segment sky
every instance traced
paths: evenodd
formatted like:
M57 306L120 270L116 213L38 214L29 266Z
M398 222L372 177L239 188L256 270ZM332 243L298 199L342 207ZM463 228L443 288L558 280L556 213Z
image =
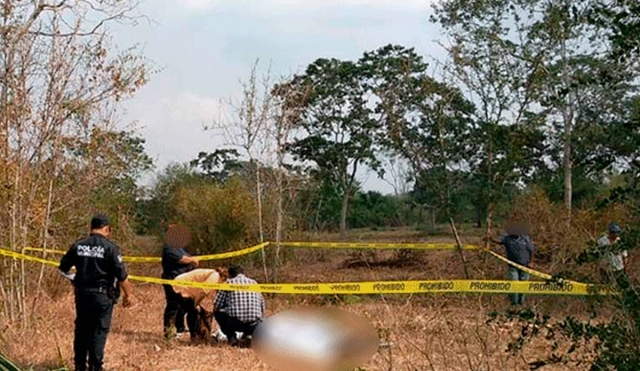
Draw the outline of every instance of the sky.
M157 171L174 162L184 162L194 159L200 151L212 151L226 144L223 137L203 130L204 125L211 124L219 114L221 99L240 99L241 81L248 77L256 60L260 60L259 69L264 72L270 64L273 76L286 76L303 71L308 64L320 57L357 60L364 52L392 43L414 48L429 61L433 58L442 60L445 51L435 42L441 37L438 26L429 22L432 0L165 0L145 0L139 9L150 21L141 20L136 26L118 26L113 29L115 41L120 49L139 44L157 72L137 95L124 104L123 123L135 123L146 142L147 152L153 157ZM364 189L390 193L394 192L392 176L383 181L366 168L357 173ZM143 182L150 183L153 177L147 176Z

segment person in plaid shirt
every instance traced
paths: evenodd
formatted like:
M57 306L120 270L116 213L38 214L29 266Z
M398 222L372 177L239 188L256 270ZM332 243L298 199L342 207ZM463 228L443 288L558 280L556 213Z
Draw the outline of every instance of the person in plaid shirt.
M265 300L261 293L246 291L219 291L216 296L214 307L214 316L220 327L221 332L226 336L230 345L235 346L239 345L236 332L242 333L244 337L251 336L254 332L256 328L263 320L265 311ZM246 285L258 283L256 281L245 276L242 268L238 266L231 266L228 268L229 278L225 283Z

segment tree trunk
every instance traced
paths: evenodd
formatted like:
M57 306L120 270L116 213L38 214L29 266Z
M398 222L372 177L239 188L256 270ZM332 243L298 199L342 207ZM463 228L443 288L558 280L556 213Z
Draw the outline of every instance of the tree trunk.
M346 231L346 218L347 220L349 202L355 178L357 171L359 159L354 160L353 169L351 174L348 180L344 186L344 193L342 203L341 215L340 226L340 234L343 235Z
M461 240L460 240L454 220L450 217L449 219L454 236L456 240L457 248L458 251L463 265L465 276L466 279L470 279L470 276L468 271L467 262L463 251L462 250Z
M275 245L276 243L273 266L273 283L276 283L278 279L278 271L280 263L280 252L282 235L284 207L283 202L284 197L283 176L283 170L284 156L280 134L278 137L278 149L277 147L278 167L276 176L277 190L278 188L277 197L276 228Z
M260 170L260 165L258 161L255 161L256 167L256 182L257 204L258 211L259 229L259 234L260 244L264 243L263 221L262 208L262 192ZM264 247L262 247L261 251L263 267L265 282L268 282L268 274L266 258L266 253Z
M481 207L476 205L475 207L476 221L476 226L477 228L481 228L482 226L482 209Z
M485 242L485 249L489 248L491 233L492 234L491 230L492 226L493 209L494 207L492 202L490 202L487 209L486 227Z
M570 80L566 47L566 35L564 35L561 44L561 55L563 62L563 85L568 91L567 93L565 107L563 107L563 119L564 123L563 144L563 156L564 178L564 204L567 210L569 219L570 221L572 205L572 169L571 146L571 140L573 125L573 118L574 106L573 108L572 90L570 86ZM565 5L569 5L567 1L565 1Z
M348 212L349 195L350 191L349 189L345 189L344 195L343 196L341 212L340 227L340 234L343 235L346 231L346 220Z

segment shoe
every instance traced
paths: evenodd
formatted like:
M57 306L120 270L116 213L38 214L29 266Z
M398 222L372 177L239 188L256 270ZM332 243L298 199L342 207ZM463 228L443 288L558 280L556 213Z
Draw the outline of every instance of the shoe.
M242 339L239 342L238 346L241 348L252 348L252 340L250 337L246 337Z
M233 347L235 347L239 346L239 342L237 338L232 338L228 340L228 344Z
M181 339L184 335L184 332L178 332L175 334L175 338L177 339Z

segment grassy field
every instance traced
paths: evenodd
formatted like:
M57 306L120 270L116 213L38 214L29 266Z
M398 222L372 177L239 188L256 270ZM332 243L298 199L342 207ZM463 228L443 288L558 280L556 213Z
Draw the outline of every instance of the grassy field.
M369 319L378 329L381 339L391 345L381 349L362 370L528 370L527 364L548 350L545 344L533 344L524 354L512 355L506 351L508 345L523 329L513 324L487 324L488 314L493 311L503 311L511 307L503 295L384 295L362 297L354 296L282 296L268 297L268 314L303 305L325 306L335 305ZM131 309L116 308L107 347L106 370L171 371L222 370L271 370L262 364L250 349L235 349L224 345L192 346L185 340L163 341L162 334L163 291L159 285L138 284L135 291L141 304ZM382 280L464 278L460 257L455 252L413 252L401 256L392 251L358 254L345 250L327 251L296 249L287 252L287 261L280 271L280 282L324 282ZM24 330L1 320L1 352L11 357L19 364L38 370L52 369L72 362L72 349L74 310L71 288L63 286L62 291L51 300L39 302L34 327ZM346 238L333 235L305 236L311 240L340 240L382 242L388 241L401 242L428 241L453 242L451 237L407 230L352 231ZM528 297L528 304L558 319L570 314L578 317L587 316L587 305L582 299L562 297ZM466 252L471 278L500 279L504 278L505 268L499 261L478 252ZM130 266L133 273L157 276L161 273L157 264ZM477 242L478 230L466 229L461 232L465 243ZM260 268L249 267L247 274L263 281ZM157 251L158 247L146 238L144 250ZM552 274L553 266L537 267ZM547 367L543 370L558 370L563 368Z

